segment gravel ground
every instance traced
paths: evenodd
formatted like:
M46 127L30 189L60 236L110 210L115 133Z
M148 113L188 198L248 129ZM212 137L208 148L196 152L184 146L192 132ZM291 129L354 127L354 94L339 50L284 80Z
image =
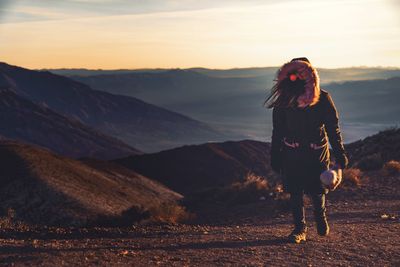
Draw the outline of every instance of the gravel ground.
M225 266L400 266L400 197L398 189L399 176L384 180L385 184L373 182L354 190L329 193L328 198L328 215L332 233L327 237L319 237L314 226L311 208L307 208L309 231L307 242L300 244L287 244L286 237L292 229L290 214L283 212L270 215L262 202L246 205L222 212L214 224L210 218L209 223L193 224L135 226L128 228L100 228L82 229L17 227L13 228L3 227L0 232L0 263L4 265L19 266L38 265L49 266ZM247 210L246 215L232 219L235 210Z

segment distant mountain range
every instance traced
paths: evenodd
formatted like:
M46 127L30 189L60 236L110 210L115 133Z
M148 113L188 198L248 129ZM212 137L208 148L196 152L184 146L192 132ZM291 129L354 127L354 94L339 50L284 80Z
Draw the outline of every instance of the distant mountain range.
M65 77L46 72L35 71L0 63L0 85L29 100L36 104L45 106L62 115L79 121L101 132L119 139L132 146L146 152L152 152L174 147L185 144L200 143L208 141L223 140L233 136L219 131L204 123L191 118L145 102L136 98L124 96L93 90L88 86Z
M116 74L82 77L75 76L71 77L89 85L96 89L124 95L134 96L145 101L189 116L208 123L226 131L235 132L249 139L267 135L268 120L266 111L262 106L266 93L264 78L223 78L213 77L190 70L169 70L161 73L140 73Z
M318 68L321 79L323 83L327 83L350 80L359 80L382 79L396 76L400 76L400 68L374 67L349 67L347 68L334 68L330 69L324 68ZM228 78L262 77L263 76L270 81L276 73L279 67L275 66L273 67L263 67L243 68L221 69L197 68L179 69L171 69L173 70L182 70L193 71L213 77ZM159 73L169 71L169 69L156 68L158 69L130 69L108 70L103 70L99 69L95 70L89 69L43 69L43 70L66 76L88 76L99 75L116 74L139 73Z
M76 158L81 157L90 157L102 159L110 159L135 154L140 154L141 152L112 137L103 134L87 126L76 120L71 119L61 115L42 105L38 105L22 97L7 89L0 89L0 134L5 138L18 140L48 148L60 154Z
M100 90L137 97L147 102L173 110L211 124L222 129L226 129L256 140L269 140L271 132L271 111L263 107L263 103L273 82L274 76L277 69L271 68L238 69L224 70L198 69L155 71L149 72L111 73L100 75L78 76L72 76L73 79L80 81ZM346 69L320 69L322 87L331 92L340 113L341 121L346 142L351 142L391 126L399 124L400 120L395 114L400 112L400 107L396 102L400 93L400 78L392 77L396 75L400 76L400 69L368 68L350 68ZM370 108L374 106L380 108Z
M347 142L354 141L395 126L400 126L400 117L396 114L400 114L400 105L397 103L400 98L400 77L394 77L385 79L360 81L352 81L328 84L324 86L331 94L340 113L344 136Z
M352 81L337 83L331 83L324 86L332 95L335 100L335 104L340 110L347 121L358 122L376 122L385 123L400 122L399 118L400 106L398 102L400 98L400 77L394 77L392 78L375 80L361 81Z
M13 141L4 141L0 142L0 158L2 159L0 171L0 210L3 216L11 212L8 216L30 224L38 224L76 226L107 223L116 224L126 219L129 225L136 221L153 215L151 210L156 210L162 205L166 203L171 206L177 205L176 202L183 197L172 191L161 184L120 166L108 162L96 161L81 162L54 154L47 150Z

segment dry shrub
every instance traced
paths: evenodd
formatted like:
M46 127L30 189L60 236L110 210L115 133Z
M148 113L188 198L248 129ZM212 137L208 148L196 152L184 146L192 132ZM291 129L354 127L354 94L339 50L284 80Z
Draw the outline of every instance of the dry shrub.
M88 220L85 226L88 227L127 227L144 220L148 219L151 215L149 211L144 209L143 207L134 205L124 211L120 214L112 215L99 215L95 217Z
M269 196L270 190L268 182L264 177L258 176L253 173L249 172L245 176L243 181L233 183L232 185L224 190L224 198L228 203L233 204L241 204L254 202L259 201L261 197L265 198Z
M15 214L15 210L14 210L10 208L6 211L2 210L2 213L0 219L0 227L1 229L10 228L14 225Z
M242 190L251 188L257 191L268 190L268 183L266 179L260 176L258 176L253 173L249 172L247 174L242 182L236 182L232 184L232 189Z
M387 175L396 175L400 173L400 162L398 161L392 160L390 161L385 163L383 167L384 173Z
M259 176L251 172L244 175L242 180L234 182L229 185L219 187L213 187L202 190L189 195L186 195L183 201L185 206L191 210L195 210L200 208L209 207L213 205L225 205L230 206L253 203L263 200L269 201L270 200L277 200L283 193L281 184L269 183L270 180L262 176Z
M384 162L381 154L380 153L377 153L367 156L359 161L357 164L357 168L358 168L363 171L368 171L377 170L382 168Z
M167 202L155 204L147 209L140 206L133 206L124 211L119 215L102 215L98 216L93 220L88 222L86 226L91 227L127 227L132 225L136 223L171 223L173 224L185 221L194 218L194 215L186 211L184 207L178 204L177 202L171 201L172 202Z
M0 212L0 229L4 230L8 229L12 229L12 231L18 230L22 230L25 231L31 227L29 226L33 226L25 222L17 219L16 212L13 208L9 208L5 210L3 208Z
M180 205L175 202L167 202L161 204L157 206L153 206L153 207L149 209L149 211L151 215L151 221L165 223L173 223L173 224L189 220L194 218L194 214L191 213L187 211L184 207Z
M270 193L273 192L269 185L267 180L264 177L258 176L250 172L243 177L243 180L235 182L230 185L219 187L214 187L203 190L190 195L185 196L185 206L190 207L190 209L195 209L201 206L207 206L217 204L228 205L245 204L260 201L260 198L266 199L270 197Z
M343 170L343 184L346 186L360 186L361 184L361 178L363 174L361 170L356 168L349 168Z

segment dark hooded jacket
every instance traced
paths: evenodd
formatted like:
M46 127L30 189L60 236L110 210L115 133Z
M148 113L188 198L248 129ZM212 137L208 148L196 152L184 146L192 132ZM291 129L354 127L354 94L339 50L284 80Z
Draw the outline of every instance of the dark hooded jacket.
M329 143L331 144L336 163L342 168L346 167L348 162L338 122L338 114L330 94L326 91L318 88L318 97L313 100L314 104L303 107L273 107L273 125L271 149L271 165L274 170L281 173L283 178L285 191L291 192L302 191L309 193L322 193L326 191L322 186L319 177L321 173L329 168L330 158Z

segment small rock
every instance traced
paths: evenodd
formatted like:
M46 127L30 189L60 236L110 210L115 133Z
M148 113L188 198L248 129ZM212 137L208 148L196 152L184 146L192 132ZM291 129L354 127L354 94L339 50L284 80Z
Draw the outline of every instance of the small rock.
M121 253L119 254L124 256L129 254L129 251L128 250L124 250L120 252Z

